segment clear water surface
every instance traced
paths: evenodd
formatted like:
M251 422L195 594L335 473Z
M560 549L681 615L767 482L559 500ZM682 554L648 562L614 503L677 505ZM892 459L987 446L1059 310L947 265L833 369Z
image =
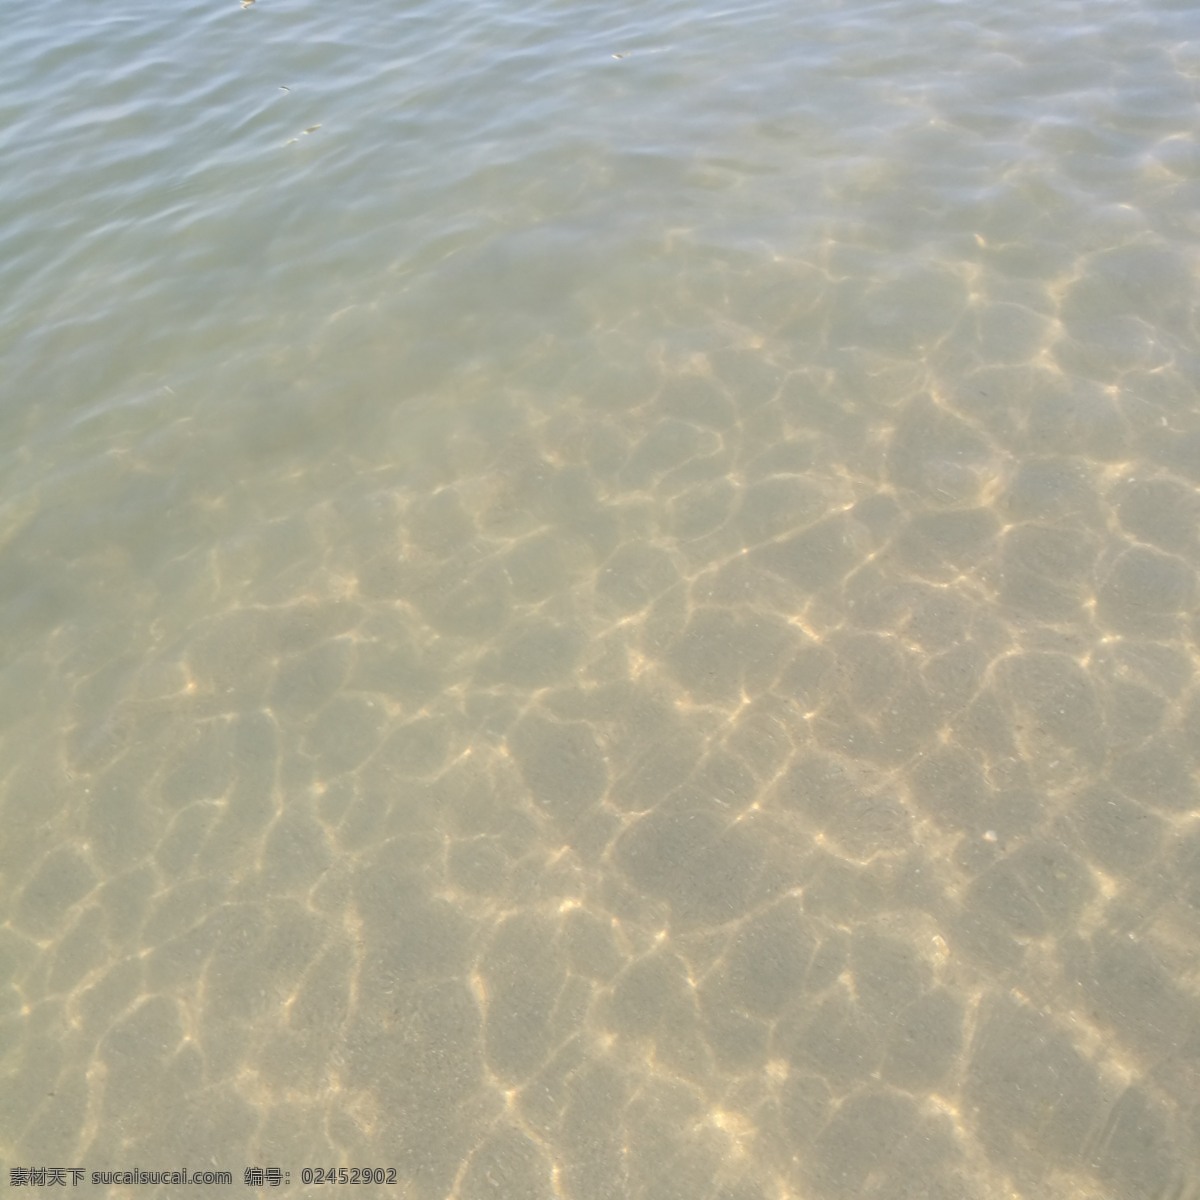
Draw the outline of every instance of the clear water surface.
M358 1196L657 1200L1184 1200L1200 1195L1200 145L1200 14L1192 0L664 2L196 0L8 5L0 36L0 1137L3 1168L230 1170L230 1186L82 1186L97 1195L242 1196L245 1167L280 1169L287 1195L331 1195L305 1167L394 1168Z

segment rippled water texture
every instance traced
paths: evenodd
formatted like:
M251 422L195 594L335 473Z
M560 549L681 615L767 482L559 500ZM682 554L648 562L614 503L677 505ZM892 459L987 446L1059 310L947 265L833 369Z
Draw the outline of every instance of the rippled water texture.
M377 1196L589 1200L1192 1200L1200 1195L1200 676L1200 20L1192 0L1078 3L531 3L64 0L7 7L0 46L0 1157L11 1168L229 1170L231 1187L111 1187L108 1196L242 1196L245 1167L279 1168L288 1195L331 1195L301 1174L312 1165L395 1168Z

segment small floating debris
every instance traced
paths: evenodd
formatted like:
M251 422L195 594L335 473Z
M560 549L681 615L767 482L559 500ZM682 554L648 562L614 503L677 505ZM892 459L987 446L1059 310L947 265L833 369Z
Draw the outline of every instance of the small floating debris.
M299 135L288 140L284 145L290 145L296 143L299 139L299 138L310 134L321 128L321 124L317 124L307 128Z
M241 0L241 8L244 10L252 6L257 0Z
M283 85L279 85L279 89L286 92L290 92L290 87Z
M620 53L613 53L611 57L614 59L619 60L624 58L626 54ZM253 0L250 1L253 2Z

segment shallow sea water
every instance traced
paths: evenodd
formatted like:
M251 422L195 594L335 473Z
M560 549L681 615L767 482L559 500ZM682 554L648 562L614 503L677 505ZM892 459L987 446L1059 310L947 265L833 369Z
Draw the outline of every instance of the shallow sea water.
M245 1167L277 1168L290 1196L348 1191L304 1182L309 1166L395 1169L362 1196L656 1200L1186 1200L1200 1195L1200 19L1189 2L709 4L479 0L62 3L8 10L0 39L0 1150L4 1168L230 1170L230 1186L83 1187L117 1197L242 1195Z

